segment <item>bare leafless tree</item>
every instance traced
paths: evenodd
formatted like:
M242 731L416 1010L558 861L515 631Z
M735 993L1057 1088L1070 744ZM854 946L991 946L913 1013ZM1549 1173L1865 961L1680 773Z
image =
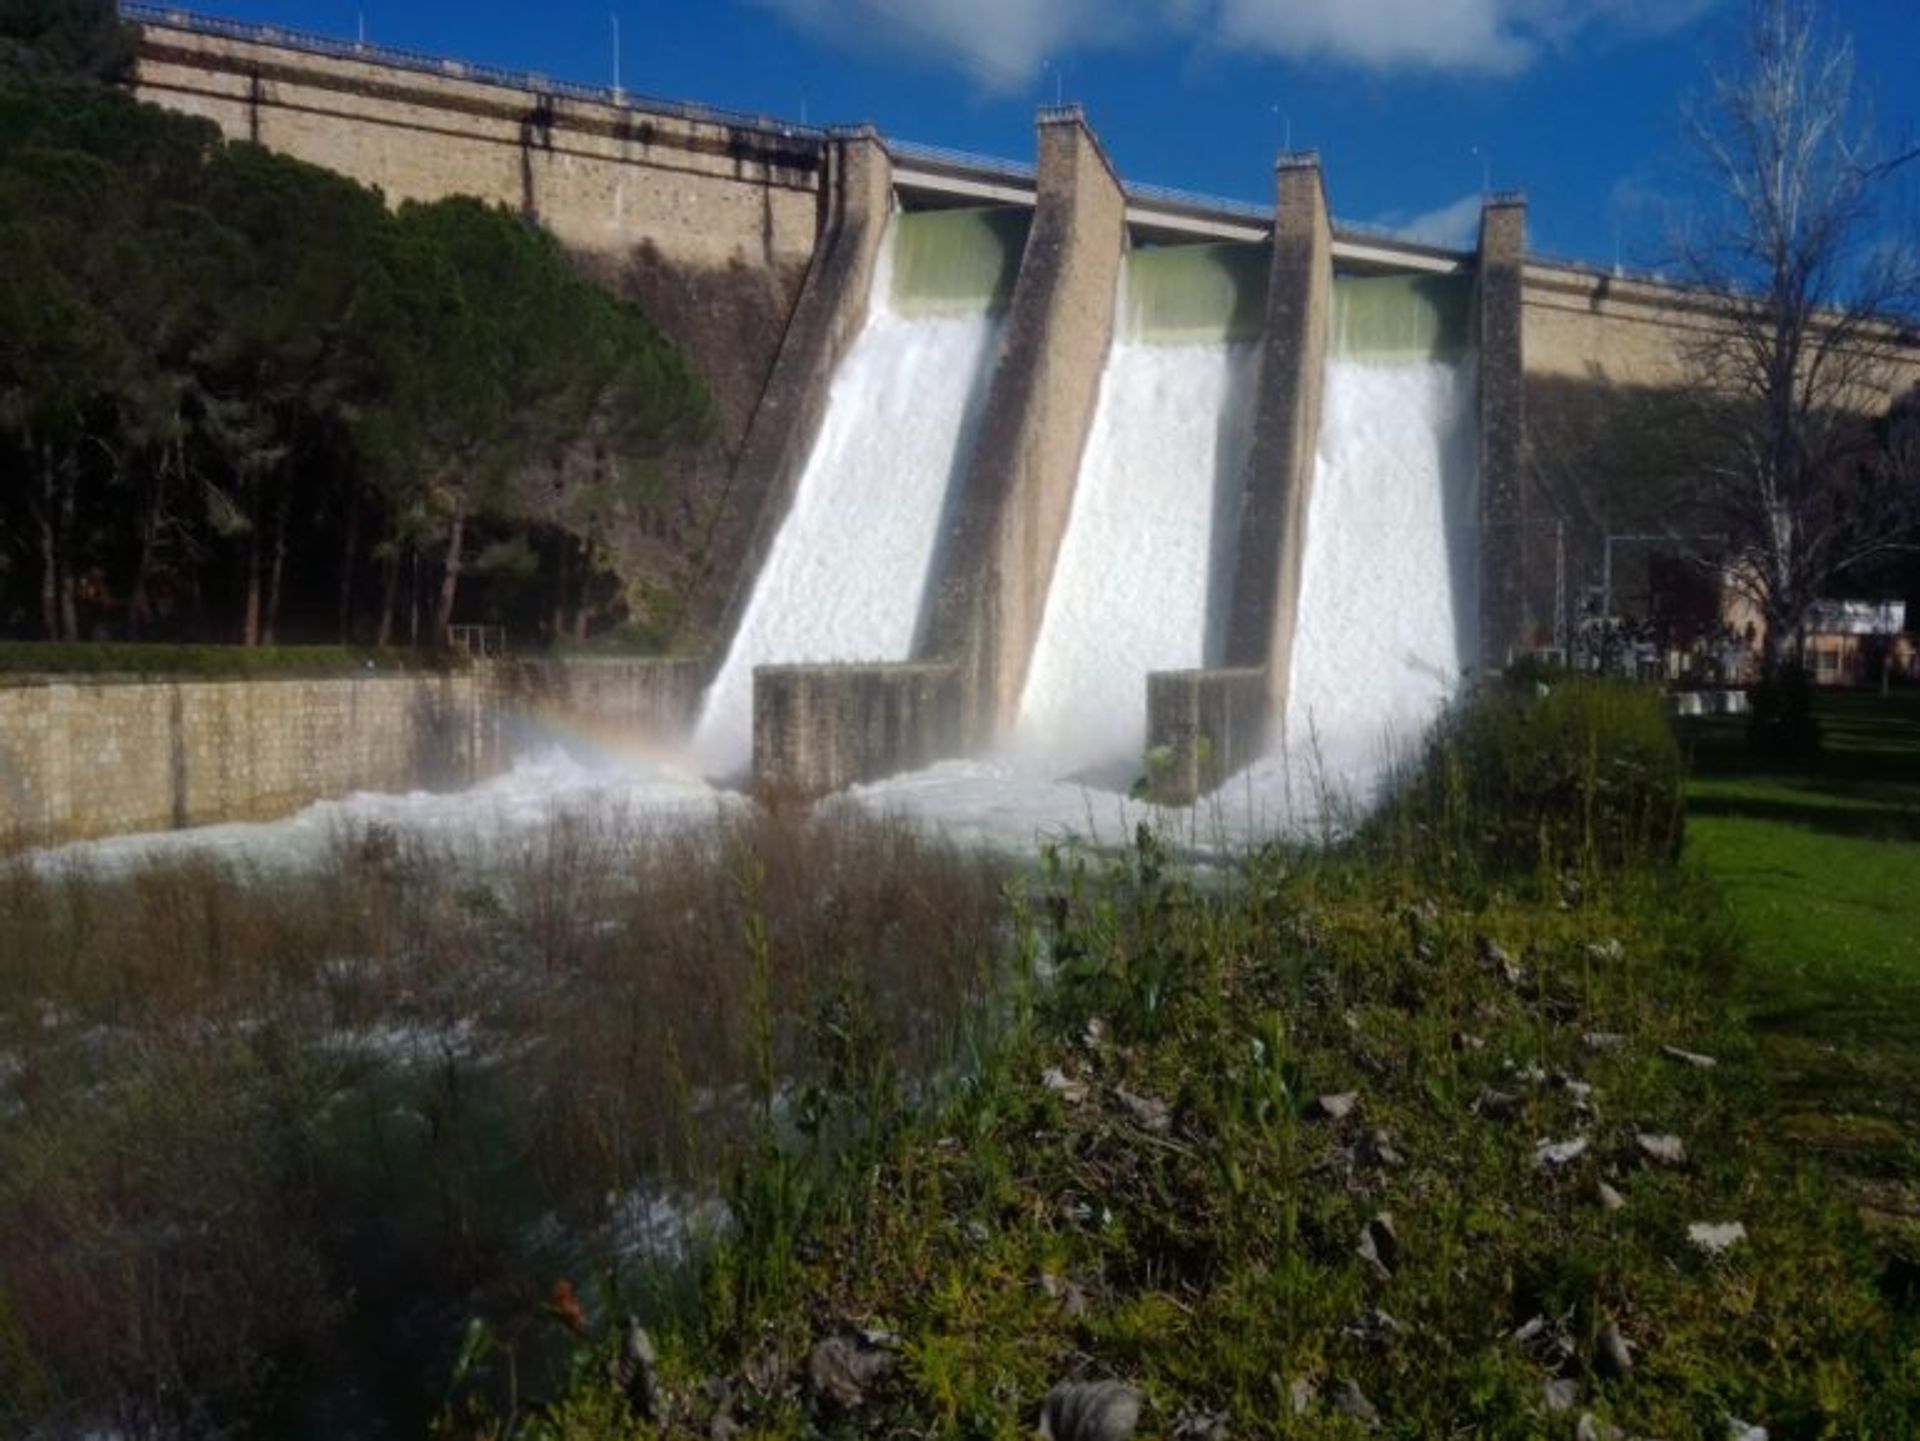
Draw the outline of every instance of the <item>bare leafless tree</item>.
M1718 74L1688 116L1691 144L1717 202L1681 242L1683 278L1706 299L1709 315L1689 348L1702 426L1713 432L1715 461L1698 469L1695 502L1732 545L1731 583L1745 590L1766 621L1764 665L1770 676L1795 657L1807 611L1843 574L1911 543L1919 510L1913 476L1876 458L1873 418L1883 415L1913 360L1920 270L1913 252L1881 227L1881 214L1896 163L1877 157L1854 94L1852 43L1824 33L1808 0L1754 0L1742 64L1732 73Z

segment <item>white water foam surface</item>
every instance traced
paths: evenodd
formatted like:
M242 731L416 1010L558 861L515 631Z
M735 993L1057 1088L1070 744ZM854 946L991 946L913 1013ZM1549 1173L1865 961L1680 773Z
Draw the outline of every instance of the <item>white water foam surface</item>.
M1250 435L1246 401L1258 350L1252 343L1157 344L1121 339L1110 353L1067 528L1058 555L1017 722L1015 747L1047 772L1125 785L1139 768L1146 741L1146 676L1150 671L1195 668L1208 661L1209 624L1220 614L1232 570L1232 516L1221 507L1233 494Z
M959 841L1018 854L1070 838L1123 847L1142 823L1154 826L1171 845L1196 853L1227 854L1268 837L1321 838L1373 803L1391 762L1412 752L1471 662L1474 621L1474 372L1471 364L1334 362L1329 366L1283 746L1191 808L1168 810L1129 798L1124 765L1096 783L1061 778L1057 752L1018 746L995 758L952 761L861 787L830 801L906 818ZM549 747L477 787L454 794L362 795L321 803L283 821L104 839L37 853L36 864L129 868L149 860L199 853L266 868L316 864L345 836L373 825L483 859L532 836L564 814L646 829L705 821L750 801L705 782L693 768L658 759L591 758ZM1103 702L1134 725L1144 710L1144 669L1164 662L1151 660L1086 661L1095 687L1125 666L1128 696ZM1115 568L1127 526L1115 517L1082 561L1090 578ZM872 532L845 527L848 565L864 565ZM1188 553L1183 587L1197 593L1207 572ZM1122 760L1118 723L1098 743ZM1189 621L1205 610L1189 593L1177 599ZM1191 551L1197 527L1188 515L1178 521ZM1184 620L1181 645L1196 645ZM1071 712L1077 685L1060 704Z
M97 873L127 872L151 863L200 857L264 871L288 871L317 866L339 845L376 828L391 832L397 843L424 845L468 861L487 862L569 816L619 830L653 831L712 820L729 809L750 804L743 795L715 789L697 775L662 761L583 754L552 746L523 757L507 771L471 788L453 792L361 793L313 804L286 818L267 822L226 823L173 831L114 836L32 852L33 863L45 873L79 866Z
M752 671L762 663L900 662L910 653L952 478L965 462L1000 324L990 315L903 314L894 308L887 265L876 267L871 317L835 373L822 426L777 537L770 548L729 650L704 699L693 745L708 775L731 778L745 774L752 754Z
M1300 777L1296 792L1328 783L1362 809L1372 806L1391 763L1412 753L1474 662L1477 598L1475 366L1471 361L1385 364L1333 359L1328 365L1285 720L1285 746Z
M1125 845L1141 823L1154 826L1168 843L1198 854L1228 854L1274 836L1312 840L1333 838L1374 805L1394 765L1408 761L1472 662L1476 609L1474 503L1478 444L1474 425L1475 371L1471 361L1365 362L1329 362L1305 549L1288 709L1279 746L1191 808L1165 809L1131 799L1120 788L1066 780L1024 746L996 759L954 761L851 790L849 803L914 819L957 840L1016 852L1074 837L1108 846ZM1108 700L1131 723L1144 716L1144 672L1126 678L1131 693ZM1117 608L1128 604L1117 581L1109 598Z

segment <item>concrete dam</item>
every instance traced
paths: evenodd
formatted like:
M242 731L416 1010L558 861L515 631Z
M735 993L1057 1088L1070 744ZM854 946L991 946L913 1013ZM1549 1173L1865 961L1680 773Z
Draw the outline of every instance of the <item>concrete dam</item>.
M858 190L874 214L842 217L831 245L860 244L835 307L861 313L838 355L803 362L825 393L789 485L772 485L730 627L696 720L696 757L710 776L812 795L927 768L960 755L995 757L1017 778L1126 794L1143 780L1158 800L1187 803L1240 772L1322 766L1342 785L1364 788L1394 745L1411 745L1482 654L1505 654L1483 631L1484 505L1501 490L1480 484L1502 430L1482 412L1513 400L1518 366L1504 370L1486 311L1518 300L1484 252L1518 244L1518 204L1490 201L1482 254L1414 267L1336 254L1316 157L1282 157L1271 233L1232 240L1142 220L1077 110L1043 113L1032 205L970 206L899 181L879 140L846 139L846 174L890 177Z
M1527 263L1521 199L1487 196L1477 250L1460 253L1334 225L1316 155L1282 155L1268 206L1225 202L1123 183L1077 106L1042 110L1033 166L952 155L855 129L826 132L130 5L142 28L139 94L408 198L465 192L518 207L591 261L645 252L646 303L700 358L745 378L709 553L719 576L702 653L637 666L624 682L709 781L811 796L908 774L962 786L987 765L1003 780L1124 796L1143 777L1157 800L1186 803L1237 776L1292 786L1301 754L1363 784L1390 742L1412 743L1462 676L1526 647L1525 332L1540 328L1552 356L1603 339L1627 297ZM705 335L685 301L756 288L767 321ZM1533 290L1572 293L1557 309L1602 327L1595 335L1536 325Z

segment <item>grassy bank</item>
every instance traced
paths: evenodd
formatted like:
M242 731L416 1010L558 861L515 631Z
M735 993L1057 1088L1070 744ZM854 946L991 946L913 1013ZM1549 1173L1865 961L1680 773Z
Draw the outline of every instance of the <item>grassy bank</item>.
M1401 803L1336 851L1265 847L1232 863L1180 866L1146 834L1121 858L1062 851L1012 871L844 809L757 813L664 834L561 820L485 872L376 829L341 836L327 865L273 882L198 862L116 875L0 870L0 1417L15 1430L306 1436L437 1433L468 1438L1029 1435L1058 1382L1116 1379L1141 1397L1143 1436L1724 1436L1735 1418L1786 1436L1908 1436L1920 1406L1920 1312L1833 1158L1861 1129L1751 1015L1766 1000L1737 909L1675 856L1681 772L1656 699L1622 688L1491 695L1444 732ZM648 1327L658 1360L626 1353L629 1315Z
M324 646L258 646L0 641L0 684L10 677L37 676L83 677L114 676L196 679L257 678L318 678L431 669L443 663L409 650Z
M1058 971L1027 1022L951 1105L905 1119L865 1167L724 1248L708 1277L706 1324L666 1331L662 1408L678 1433L1026 1435L1049 1388L1067 1379L1118 1378L1144 1395L1149 1435L1570 1437L1585 1413L1640 1435L1725 1436L1729 1418L1765 1422L1776 1435L1906 1436L1920 1399L1901 1316L1883 1294L1859 1224L1809 1160L1768 1126L1765 1060L1723 1001L1734 954L1712 898L1672 880L1587 881L1572 895L1434 893L1361 865L1297 871L1263 856L1220 886L1164 875L1147 852L1123 876L1056 875L1038 938ZM600 1381L525 1430L569 1437L653 1434ZM853 1333L880 1337L871 1383L851 1393L820 1376L820 1345ZM1691 1240L1690 1227L1739 1223L1744 1233L1721 1255ZM1653 1137L1677 1137L1685 1158L1666 1163ZM1608 1350L1616 1333L1628 1347L1630 1371Z
M1782 1132L1820 1157L1874 1233L1896 1286L1920 1289L1920 969L1920 697L1841 693L1821 695L1817 709L1826 743L1817 761L1795 772L1756 772L1748 765L1737 724L1707 722L1691 729L1697 772L1689 788L1689 855L1719 886L1738 921L1745 964L1737 976L1773 1085L1775 1116Z
M1159 1436L1725 1436L1762 1423L1776 1436L1906 1436L1920 1410L1920 1331L1821 1155L1778 1132L1774 1062L1731 998L1743 965L1735 921L1714 892L1671 864L1667 825L1655 824L1638 859L1604 842L1668 811L1619 792L1610 824L1592 824L1621 756L1559 710L1502 701L1430 766L1421 799L1343 853L1318 857L1266 850L1228 873L1182 874L1150 844L1106 871L1058 862L1033 887L1024 934L1032 981L1016 1025L981 1058L972 1083L938 1105L882 1105L856 1167L812 1167L804 1152L768 1152L735 1201L742 1228L712 1256L698 1314L660 1326L658 1371L622 1388L605 1378L621 1344L613 1311L582 1320L582 1379L560 1405L505 1414L473 1396L452 1406L449 1433L580 1438L634 1435L1028 1435L1058 1383L1117 1379L1143 1400L1142 1432ZM1605 696L1585 713L1634 712L1616 733L1648 739L1642 704ZM1475 748L1492 737L1508 743L1498 775L1475 770ZM1507 792L1508 810L1476 813L1482 781ZM1514 777L1527 777L1535 809L1520 816ZM1652 738L1640 774L1665 773ZM1527 833L1540 845L1530 866L1514 850ZM1553 756L1519 755L1546 736Z

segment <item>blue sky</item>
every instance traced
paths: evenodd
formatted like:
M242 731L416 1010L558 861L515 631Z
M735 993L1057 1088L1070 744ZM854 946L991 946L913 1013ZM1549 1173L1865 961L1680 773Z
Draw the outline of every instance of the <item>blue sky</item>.
M1059 95L1082 104L1125 177L1247 200L1270 199L1271 157L1285 142L1322 151L1332 207L1340 218L1401 226L1449 243L1469 237L1483 180L1528 191L1533 248L1597 262L1658 266L1670 226L1689 195L1680 106L1704 87L1708 64L1736 55L1742 0L596 0L197 0L206 12L351 36L363 20L368 40L596 83L612 81L614 14L619 15L621 80L629 90L817 122L871 121L892 136L1012 158L1031 159L1033 109ZM1920 0L1827 0L1828 19L1855 37L1860 89L1872 99L1877 131L1891 144L1920 143ZM1894 220L1913 235L1911 207Z

